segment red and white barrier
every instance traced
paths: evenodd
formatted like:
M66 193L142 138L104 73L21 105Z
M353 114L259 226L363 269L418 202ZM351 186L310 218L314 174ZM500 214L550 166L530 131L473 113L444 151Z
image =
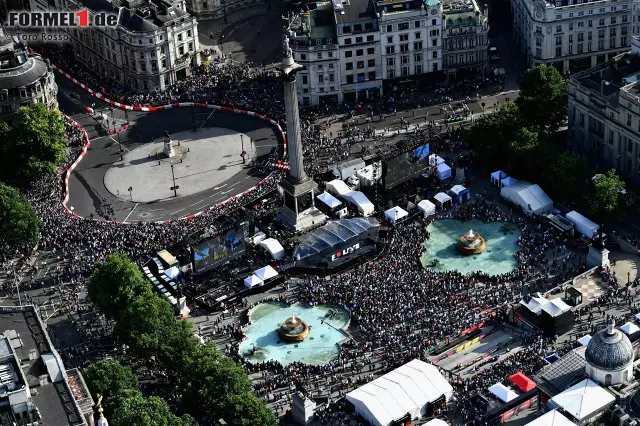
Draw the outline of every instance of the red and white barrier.
M55 65L52 65L55 70L85 90L92 95L118 108L135 111L152 112L168 109L183 107L196 107L205 108L251 116L268 122L279 130L284 142L284 154L286 157L286 137L281 127L278 122L264 115L245 110L242 110L214 105L190 102L183 102L165 105L157 107L147 107L126 105L111 100L82 83ZM91 144L86 131L82 126L66 115L63 114L66 120L72 123L83 131L83 146L81 154L66 171L65 176L65 197L62 204L66 211L76 217L83 218L68 208L69 195L69 183L70 175L80 162L85 155ZM233 200L246 196L269 180L273 178L272 173L254 186L213 206L194 214L183 217L176 220L185 220L192 219L203 214L215 207L220 207ZM288 172L291 168L279 160L276 170L283 172ZM155 221L158 223L168 223L173 220L166 220L164 221ZM100 219L93 219L108 222L116 222ZM132 222L117 222L120 223L130 224Z

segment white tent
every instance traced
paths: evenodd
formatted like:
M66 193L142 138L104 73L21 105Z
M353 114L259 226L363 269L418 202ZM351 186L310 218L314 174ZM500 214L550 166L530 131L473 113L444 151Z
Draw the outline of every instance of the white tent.
M408 413L415 419L425 415L428 404L444 396L447 402L451 399L453 391L452 387L435 366L416 359L356 389L346 395L346 400L353 404L357 413L374 426L388 426L395 420Z
M542 306L542 310L544 311L552 317L556 317L570 310L572 308L561 299L557 298L556 299L552 299L548 301L548 303Z
M534 214L538 215L548 213L553 209L553 202L541 188L537 185L522 181L502 188L501 187L500 193L502 197L515 204L519 205L526 214L530 215Z
M245 287L250 288L257 286L263 285L263 281L258 277L254 274L244 279L244 283Z
M435 418L429 421L430 422L425 423L425 426L449 426L449 424L445 421L441 419Z
M343 203L336 198L327 192L323 192L317 196L318 200L319 200L330 208L334 208L339 206Z
M270 266L268 265L255 271L254 273L257 277L263 281L265 281L278 275L277 271Z
M334 195L343 195L352 191L346 184L346 183L339 179L334 180L326 184L326 188L328 192Z
M635 315L635 319L638 321L640 321L640 313L639 313Z
M591 335L587 334L584 336L577 340L583 346L587 346L590 341L591 341L592 337Z
M362 216L367 217L373 214L375 209L374 206L366 196L362 192L358 191L351 191L347 193L342 194L345 199L352 204L356 206L359 212Z
M488 388L488 391L504 402L508 402L514 399L518 396L515 392L507 387L501 383L497 383L492 386Z
M460 185L454 185L450 190L450 192L454 194L455 196L459 196L461 192L465 191L466 189L464 186Z
M588 238L594 238L597 233L599 229L599 225L598 225L586 217L575 211L571 211L565 215L565 218L574 224L576 231Z
M524 426L575 426L575 424L565 417L563 414L556 410L551 410L553 411L549 411L543 415L528 423Z
M431 166L437 166L437 165L445 163L445 160L441 157L436 154L431 154L428 159L430 167Z
M394 224L405 217L408 216L408 212L398 206L396 206L386 211L385 212L385 218L387 218L390 222Z
M178 267L174 266L164 271L164 274L168 276L169 278L173 279L178 276L180 271Z
M631 322L627 322L627 323L621 326L620 328L623 332L629 336L630 336L639 331L640 331L640 327L639 327L635 324Z
M267 238L258 244L270 253L274 260L279 260L283 258L285 254L283 246L281 245L279 241L273 238Z
M434 197L434 199L439 206L443 207L446 202L452 203L452 198L444 192L439 192L441 193L437 193Z
M425 217L436 214L436 208L435 204L426 199L419 202L418 205L419 210L422 211Z
M518 180L509 176L505 178L503 178L503 180L501 182L502 187L504 187L512 185L519 182Z
M521 300L520 304L524 305L528 310L536 315L540 315L541 312L544 306L550 303L546 298L539 296L537 297L533 297L527 302Z
M499 184L497 183L501 180L499 179L504 179L508 177L508 175L504 172L500 170L497 171L492 173L491 174L491 183L494 184Z
M581 382L573 386L552 398L551 403L557 407L561 408L563 412L570 415L575 419L579 421L589 418L595 413L600 410L615 402L615 397L590 379L586 379Z
M445 163L439 163L437 167L438 173L438 178L441 180L447 179L447 178L451 177L452 173L451 168Z

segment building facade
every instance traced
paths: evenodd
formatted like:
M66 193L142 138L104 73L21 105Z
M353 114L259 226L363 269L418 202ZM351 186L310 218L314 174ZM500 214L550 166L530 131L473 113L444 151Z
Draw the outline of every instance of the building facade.
M48 61L28 52L25 44L13 39L7 39L0 29L0 121L10 122L12 116L21 106L25 106L34 102L40 102L46 104L49 109L58 108L57 97L58 88L55 82L53 70Z
M489 25L486 7L481 8L475 0L443 0L442 10L444 58L443 67L450 76L459 78L465 74L470 75L483 74L488 62L488 53L489 41L488 37Z
M88 8L91 14L98 12L117 13L119 22L115 28L95 27L88 29L71 28L66 31L72 42L76 60L103 77L114 79L123 85L141 93L157 90L161 90L190 75L192 68L200 64L197 20L186 12L185 0L173 2L168 0L120 1L120 7L114 8L109 0L96 0L89 3L72 0L55 0L60 2L56 7L63 10L75 10L79 8ZM46 10L51 9L46 0L31 0L32 10Z
M259 5L266 2L264 0L187 0L187 8L190 13L200 18L215 19L224 19L227 14L242 9L250 7L254 8ZM271 0L267 0L268 4Z
M382 0L377 3L379 19L382 60L382 75L384 79L421 75L425 73L442 71L442 4L438 1L412 1L400 2L396 0Z
M342 102L340 54L334 20L333 6L331 2L317 2L314 9L302 13L290 26L292 42L291 46L295 61L305 67L297 76L298 100L305 105L315 105L322 103L338 104Z
M533 67L540 64L556 66L560 72L566 75L572 72L579 72L603 63L620 53L630 49L633 0L603 0L599 1L567 0L550 1L540 0L511 0L514 37L521 50L525 55L528 66Z
M569 105L568 116L569 144L578 154L594 160L605 168L615 168L620 175L633 182L640 183L640 82L640 55L637 51L624 53L591 69L571 75L569 82Z

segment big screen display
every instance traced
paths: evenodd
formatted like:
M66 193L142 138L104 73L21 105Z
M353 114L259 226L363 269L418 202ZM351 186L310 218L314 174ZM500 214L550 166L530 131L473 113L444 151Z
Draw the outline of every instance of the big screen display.
M394 157L386 162L385 188L392 188L406 181L417 177L429 167L428 159L429 155L429 144L424 144L412 150Z
M198 272L221 265L235 256L243 253L245 249L245 235L244 228L238 227L225 232L198 244L192 247L193 251L194 270Z

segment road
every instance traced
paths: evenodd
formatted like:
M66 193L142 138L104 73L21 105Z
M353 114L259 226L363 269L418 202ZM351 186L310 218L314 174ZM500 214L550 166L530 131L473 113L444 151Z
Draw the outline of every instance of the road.
M68 207L81 216L131 222L144 221L159 221L180 218L200 211L256 185L265 175L252 168L246 168L222 184L193 195L140 204L124 200L109 192L104 185L104 175L111 165L120 159L118 139L124 150L130 150L152 140L162 138L164 130L173 133L192 128L192 112L190 108L180 108L151 113L127 113L131 127L117 136L106 135L94 118L84 112L84 105L96 104L97 109L107 108L105 104L67 83L59 81L61 108L87 129L91 142L90 149L72 174L69 182L70 196ZM219 127L237 130L249 136L255 143L258 164L264 160L269 152L280 143L275 131L263 121L251 117L228 113L215 112L205 109L196 109L197 127ZM113 115L121 120L124 116L124 111L114 110ZM132 191L136 190L135 182L131 182Z

